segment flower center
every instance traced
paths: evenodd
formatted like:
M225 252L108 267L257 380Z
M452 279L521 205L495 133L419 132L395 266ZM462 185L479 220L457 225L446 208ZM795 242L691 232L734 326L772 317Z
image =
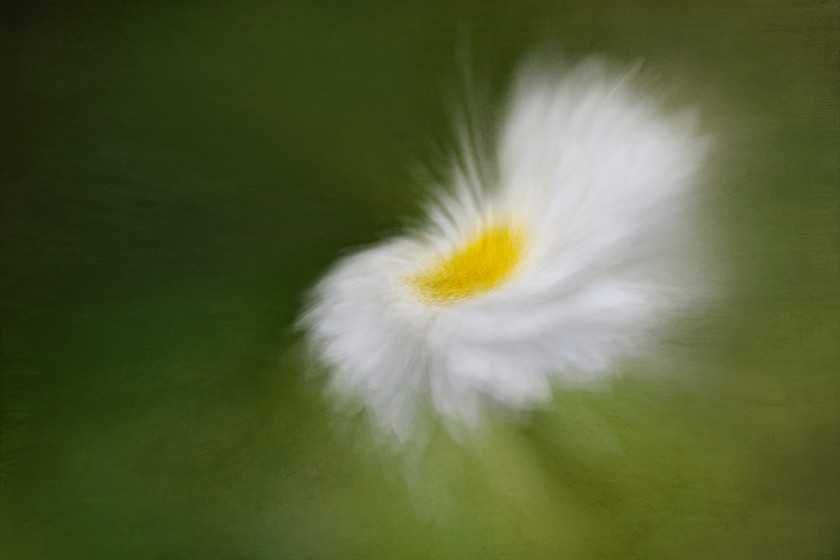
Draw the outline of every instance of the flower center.
M525 234L518 228L506 224L486 227L480 230L476 236L449 254L445 255L425 269L410 276L409 282L419 298L428 303L447 303L468 298L491 290L509 278L521 260L525 249Z

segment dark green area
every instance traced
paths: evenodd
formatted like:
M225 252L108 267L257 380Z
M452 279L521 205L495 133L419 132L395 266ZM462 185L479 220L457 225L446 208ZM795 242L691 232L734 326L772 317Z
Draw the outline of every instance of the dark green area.
M3 21L4 79L0 305L0 559L149 559L518 558L829 559L840 555L840 174L838 152L840 128L840 11L834 2L450 2L279 2L246 0L241 2L18 2L6 7ZM468 44L477 82L499 98L518 60L546 41L557 42L571 58L599 52L621 60L644 59L701 106L722 147L708 197L711 253L726 271L731 292L726 304L673 336L685 355L676 371L644 371L616 383L611 392L558 393L555 406L518 425L499 424L484 448L464 450L441 436L406 482L401 468L343 429L304 376L292 324L306 290L345 249L381 239L417 213L423 190L412 171L422 164L436 169L452 139L450 102L460 86L458 53Z

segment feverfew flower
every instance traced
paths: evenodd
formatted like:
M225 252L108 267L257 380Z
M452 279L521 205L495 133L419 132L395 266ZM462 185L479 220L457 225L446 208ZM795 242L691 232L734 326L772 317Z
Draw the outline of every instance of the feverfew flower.
M470 152L462 155L448 185L429 206L424 226L344 259L316 286L301 321L318 360L327 368L331 394L366 407L378 428L404 442L411 436L421 403L456 425L474 425L488 404L521 410L551 399L551 383L587 383L615 373L615 361L638 352L653 331L696 296L692 216L693 193L708 146L690 112L668 112L658 97L643 90L634 70L617 73L596 59L571 68L531 66L519 73L497 138L494 160L476 162ZM474 171L479 167L491 169L490 177Z

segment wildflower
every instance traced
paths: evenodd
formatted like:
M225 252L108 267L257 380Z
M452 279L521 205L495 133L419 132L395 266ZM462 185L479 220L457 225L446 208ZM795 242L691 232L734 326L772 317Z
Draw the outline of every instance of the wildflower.
M708 145L690 114L668 112L657 97L644 92L635 71L615 73L603 62L594 59L569 69L529 67L518 75L499 133L494 159L477 163L470 153L463 154L447 189L442 189L428 208L423 227L343 259L316 287L301 321L319 361L328 369L331 393L365 405L378 427L404 441L412 434L418 405L426 402L440 416L458 424L474 424L489 405L523 410L550 399L552 383L587 383L615 373L615 361L638 352L651 333L693 298L691 257L692 198ZM490 178L472 170L479 165L493 169Z

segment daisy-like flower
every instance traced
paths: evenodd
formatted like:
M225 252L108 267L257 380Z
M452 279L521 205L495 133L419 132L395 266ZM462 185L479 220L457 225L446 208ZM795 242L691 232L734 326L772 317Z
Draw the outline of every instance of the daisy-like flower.
M429 205L424 226L341 260L315 288L301 321L318 360L327 368L331 394L365 406L378 427L402 441L410 438L421 403L457 425L474 425L489 404L519 410L550 400L552 383L587 383L615 373L615 361L638 352L652 332L695 297L692 236L693 194L708 146L690 111L670 112L659 98L641 86L636 70L615 73L608 65L594 59L572 68L530 66L518 74L496 142L495 158L477 163L470 153L462 154L448 184ZM479 163L492 173L476 173Z

